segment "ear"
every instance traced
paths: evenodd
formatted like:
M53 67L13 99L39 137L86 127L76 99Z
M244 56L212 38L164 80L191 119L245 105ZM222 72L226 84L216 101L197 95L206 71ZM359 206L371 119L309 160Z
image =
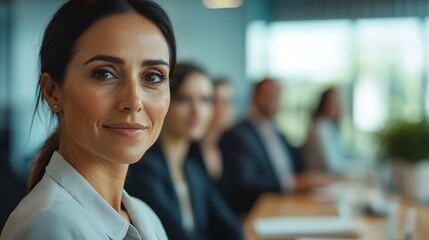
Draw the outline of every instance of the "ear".
M61 91L60 87L53 79L50 74L49 74L45 72L41 76L40 83L40 87L44 98L53 112L57 113L61 112Z

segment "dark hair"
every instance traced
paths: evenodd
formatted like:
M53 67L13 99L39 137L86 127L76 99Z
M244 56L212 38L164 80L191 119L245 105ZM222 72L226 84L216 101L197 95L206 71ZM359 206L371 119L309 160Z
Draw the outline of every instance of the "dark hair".
M313 119L315 119L319 117L324 115L326 112L327 105L329 96L336 91L335 88L331 87L330 87L323 92L320 98L319 103L313 114Z
M67 2L58 10L49 23L45 31L40 51L40 74L47 72L60 87L64 80L67 66L76 52L79 37L91 26L101 19L111 16L128 12L133 11L152 21L160 30L165 38L169 48L170 58L170 80L172 77L176 63L176 43L171 23L166 13L157 3L147 0L71 0ZM39 182L44 174L45 170L54 151L58 150L61 134L59 124L56 129L43 145L35 162L29 178L28 187L28 192ZM33 115L33 119L41 104L44 100L40 83L41 78L39 76L39 84L37 90L37 95L36 106Z
M213 79L213 84L215 88L219 86L225 85L229 86L231 84L229 80L225 77L220 77Z
M175 96L175 95L177 91L189 75L193 74L194 73L200 73L206 75L207 75L206 71L201 67L189 62L181 62L176 65L176 68L173 74L173 77L174 81L171 86L170 90L171 96Z

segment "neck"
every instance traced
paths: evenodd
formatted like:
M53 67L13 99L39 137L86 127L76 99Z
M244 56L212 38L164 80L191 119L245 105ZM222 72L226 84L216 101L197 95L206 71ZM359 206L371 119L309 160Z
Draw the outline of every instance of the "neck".
M69 144L60 144L59 151L69 164L71 164L88 182L118 213L122 214L121 206L122 196L122 192L128 168L128 164L121 164L110 161L79 147ZM67 141L60 141L63 143Z
M161 145L168 161L171 167L175 169L181 169L182 167L190 146L190 141L185 137L175 135L167 131L162 131L160 135L160 139Z
M224 131L220 129L214 127L210 127L208 131L204 137L201 142L203 146L204 145L217 145L219 140L221 136Z
M265 115L258 107L254 106L252 106L249 111L248 114L248 119L252 120L253 121L271 121L272 119Z

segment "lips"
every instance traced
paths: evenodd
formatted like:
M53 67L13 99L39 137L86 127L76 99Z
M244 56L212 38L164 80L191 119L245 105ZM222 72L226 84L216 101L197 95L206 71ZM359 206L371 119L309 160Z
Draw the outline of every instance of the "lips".
M144 131L147 127L137 123L118 123L120 124L115 124L103 125L104 128L113 133L124 137L131 137L131 138L140 136Z

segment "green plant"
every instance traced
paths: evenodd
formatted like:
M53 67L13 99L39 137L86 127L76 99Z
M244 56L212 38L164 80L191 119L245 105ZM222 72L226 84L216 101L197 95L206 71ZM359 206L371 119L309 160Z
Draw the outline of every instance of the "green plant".
M411 162L412 163L416 163L422 160L429 159L429 122L425 121L414 123L403 121L399 121L390 125L380 132L379 135L380 146L385 159Z

